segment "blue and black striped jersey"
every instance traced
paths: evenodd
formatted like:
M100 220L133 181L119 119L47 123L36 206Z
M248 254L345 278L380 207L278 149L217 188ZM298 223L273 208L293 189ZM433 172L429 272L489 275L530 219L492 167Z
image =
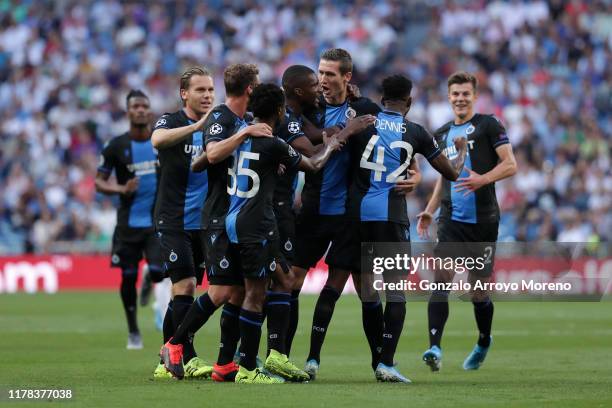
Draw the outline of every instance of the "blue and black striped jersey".
M343 215L346 211L346 202L348 190L348 179L350 160L348 149L343 149L334 153L321 171L315 174L307 173L305 179L305 184L302 193L302 213L317 215ZM337 125L344 126L349 118L369 114L376 115L381 109L368 98L359 98L353 101L346 100L343 104L337 105L328 104L322 97L318 109L308 116L318 128L327 128Z
M347 207L349 216L363 221L387 221L409 225L405 195L393 191L396 181L406 179L408 168L412 159L417 152L430 161L442 154L432 136L420 125L406 120L399 112L383 111L377 115L376 123L363 132L352 137L349 142L351 157L352 179Z
M204 149L204 139L202 130L193 133L181 142L166 148L159 149L160 173L160 183L155 211L156 226L160 229L171 229L194 230L203 229L204 225L203 218L203 204L208 192L208 176L207 171L201 172L192 172L190 167L192 162ZM186 126L196 122L188 117L183 110L162 115L155 125L155 129L171 129Z
M232 155L232 164L228 171L227 192L230 198L229 210L225 222L226 230L231 243L259 243L277 238L276 219L273 210L273 199L275 187L279 178L278 168L281 163L290 171L295 171L301 159L301 155L280 138L247 138Z
M229 197L227 191L228 169L230 169L233 163L233 158L230 156L224 160L211 166L207 169L209 178L209 187L208 196L204 205L204 213L205 227L213 226L223 227L229 207ZM224 140L232 136L248 125L246 120L239 117L230 110L224 103L215 107L212 111L204 126L205 143L216 142Z
M98 168L99 172L110 175L114 169L118 184L125 184L130 178L139 177L138 189L130 196L121 195L119 208L117 214L117 225L135 228L153 228L153 211L158 184L158 162L157 155L149 139L144 141L131 140L127 132L110 140L103 149Z
M449 159L455 158L457 154L453 141L460 137L467 137L468 147L465 162L465 167L460 177L468 177L469 173L465 168L469 168L479 174L487 173L498 164L498 156L495 150L499 146L509 143L505 128L498 119L491 115L475 114L471 120L461 125L456 125L452 122L447 123L435 132L436 140ZM462 192L456 192L454 187L456 183L443 179L443 186L441 202L440 219L450 219L456 221L474 224L484 222L498 222L500 215L494 183L486 185L472 193L466 195Z

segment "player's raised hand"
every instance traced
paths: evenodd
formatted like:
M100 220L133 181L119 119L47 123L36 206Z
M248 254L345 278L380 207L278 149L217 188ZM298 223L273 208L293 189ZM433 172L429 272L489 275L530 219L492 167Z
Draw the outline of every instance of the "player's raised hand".
M195 131L200 131L204 129L204 127L205 123L208 118L209 115L212 110L213 109L211 109L196 122L194 124Z
M417 225L417 232L419 236L423 239L429 239L429 227L433 220L433 215L427 211L423 211L417 215L418 222Z
M464 137L460 137L462 138L458 138L454 139L454 145L458 152L466 149L467 147L467 139Z
M342 145L338 139L335 134L327 137L327 133L324 131L322 134L325 145L329 147L330 149L335 150L340 150L342 146Z
M372 115L363 115L354 118L348 121L346 127L352 135L353 134L358 133L366 129L370 125L374 124L376 117Z
M248 134L252 137L271 137L273 136L272 132L272 128L267 124L263 123L254 123L256 124L249 125L246 129L247 134Z
M138 177L134 177L126 182L126 183L123 187L121 194L128 196L133 194L138 188L139 184L139 179Z
M456 192L464 192L464 196L474 192L485 185L490 183L489 179L485 175L481 175L475 172L471 169L467 167L463 168L468 171L469 175L468 177L464 177L458 178L456 183L454 184L454 188Z
M407 194L413 191L417 187L421 180L421 173L414 170L409 170L407 171L410 177L404 180L400 180L396 181L394 189L396 193L403 194Z

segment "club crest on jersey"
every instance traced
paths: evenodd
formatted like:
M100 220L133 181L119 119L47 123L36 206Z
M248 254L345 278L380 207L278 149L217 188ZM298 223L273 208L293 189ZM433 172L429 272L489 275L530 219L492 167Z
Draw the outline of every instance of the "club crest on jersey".
M351 107L347 107L349 108L345 111L345 115L347 119L352 119L356 117L357 115L356 111Z
M291 251L293 247L292 248L292 244L290 240L289 239L285 242L284 247L284 249L287 251Z
M228 268L230 264L228 260L224 257L220 262L219 265L222 269L226 269Z
M120 258L117 254L113 254L111 259L113 264L118 264L120 262Z
M276 270L276 265L277 265L275 260L273 260L271 264L269 266L269 270L272 271L272 272Z
M466 130L466 134L468 135L472 134L475 130L475 128L471 123Z
M166 124L167 122L165 118L161 118L156 122L155 127L157 127L162 126Z
M177 261L178 257L178 255L173 251L172 250L169 256L169 261L173 263Z
M300 129L300 126L298 122L290 122L288 125L288 130L291 134L295 134L299 133Z
M219 134L223 131L223 127L218 123L213 123L215 124L212 124L209 131L210 135L215 135Z

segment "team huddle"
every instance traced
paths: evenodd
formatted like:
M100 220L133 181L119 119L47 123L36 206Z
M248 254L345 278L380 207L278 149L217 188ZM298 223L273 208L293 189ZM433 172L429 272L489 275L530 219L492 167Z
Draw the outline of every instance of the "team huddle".
M154 378L211 378L215 381L266 384L313 381L320 370L322 346L339 296L351 275L361 300L363 328L371 353L371 366L377 381L410 383L396 368L394 358L406 316L405 293L398 291L384 293L385 305L362 278L362 243L410 243L406 197L422 179L414 154L420 153L441 176L425 209L418 217L418 233L426 238L435 212L440 208L438 241L488 243L494 249L500 216L493 183L515 173L516 165L504 127L495 117L472 112L478 86L474 76L460 71L448 79L448 97L456 119L430 135L422 126L405 119L411 105L412 82L403 75L393 75L382 80L382 109L351 85L352 57L340 48L322 52L317 72L298 64L285 69L281 85L260 84L255 64L235 64L224 69L225 103L214 107L215 89L211 73L203 68L191 68L180 77L181 110L160 116L151 132L144 117L151 113L147 96L135 90L126 97L131 131L112 140L103 151L96 184L100 192L122 196L113 244L112 264L122 269L121 293L131 339L140 338L135 316L137 265L145 254L153 282L170 277L173 294L163 320L163 344ZM299 294L307 273L324 256L330 272L315 306L310 336L310 350L302 370L289 358L298 323ZM448 315L448 291L433 291L428 306L430 347L422 358L434 372L440 369L442 359L441 338ZM486 292L475 291L471 294L478 331L478 342L463 364L465 369L479 369L490 347L493 305ZM193 344L194 335L220 307L221 338L217 361L211 366L198 357ZM267 326L267 356L260 361L258 353L264 320ZM489 280L493 269L492 263L469 279ZM207 273L208 291L194 300L196 287ZM452 281L453 271L436 271L436 282ZM306 173L299 201L295 196L299 171ZM118 183L108 180L114 168Z

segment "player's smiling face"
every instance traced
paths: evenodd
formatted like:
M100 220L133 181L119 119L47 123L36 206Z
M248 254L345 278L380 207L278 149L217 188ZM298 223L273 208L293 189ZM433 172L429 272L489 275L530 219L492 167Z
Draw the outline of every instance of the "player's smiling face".
M346 93L347 85L351 78L352 74L351 71L341 75L339 61L323 60L320 61L318 70L319 82L325 99L328 103L337 104L343 103L346 98Z
M151 118L150 103L148 99L143 97L131 97L128 102L127 112L130 123L135 126L144 126L148 125Z
M452 107L456 119L463 120L470 119L473 114L473 105L477 98L473 85L469 82L459 84L453 84L449 87L448 94L448 99Z
M210 76L195 75L190 78L189 89L181 89L181 96L186 103L186 106L192 111L199 116L206 114L211 108L213 106L215 95L213 80Z

